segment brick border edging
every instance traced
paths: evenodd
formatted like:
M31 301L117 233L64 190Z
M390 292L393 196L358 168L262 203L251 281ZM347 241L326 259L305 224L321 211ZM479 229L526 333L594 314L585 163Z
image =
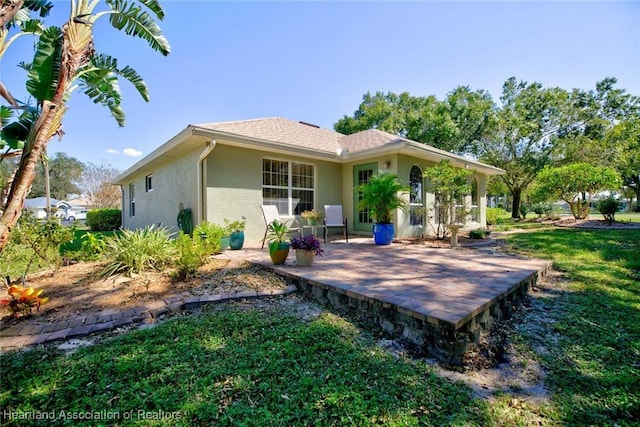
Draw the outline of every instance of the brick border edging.
M164 314L184 310L192 310L206 305L220 303L235 300L259 298L286 295L296 292L298 287L289 284L286 288L268 291L245 291L229 294L206 295L187 297L176 296L122 311L104 312L92 315L79 317L66 321L37 325L11 326L0 331L0 353L19 349L23 347L85 336L114 329L119 327L142 322L146 318L155 319Z

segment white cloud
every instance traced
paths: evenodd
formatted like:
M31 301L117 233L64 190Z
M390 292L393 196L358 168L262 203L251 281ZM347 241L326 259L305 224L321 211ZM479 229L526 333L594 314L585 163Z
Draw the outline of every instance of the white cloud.
M123 150L123 154L133 157L137 157L142 155L142 151L137 150L133 148L126 148Z
M110 148L106 150L106 153L111 154L119 154L119 151L115 149Z

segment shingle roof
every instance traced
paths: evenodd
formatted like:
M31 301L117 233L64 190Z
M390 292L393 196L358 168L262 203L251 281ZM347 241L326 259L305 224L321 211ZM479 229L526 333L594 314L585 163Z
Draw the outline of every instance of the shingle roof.
M340 143L343 148L347 148L352 153L368 149L375 148L391 143L403 141L402 139L395 135L375 129L371 129L340 137Z
M203 124L194 126L206 129L275 142L298 147L303 147L333 153L340 147L339 141L344 135L329 129L322 128L309 124L279 117Z

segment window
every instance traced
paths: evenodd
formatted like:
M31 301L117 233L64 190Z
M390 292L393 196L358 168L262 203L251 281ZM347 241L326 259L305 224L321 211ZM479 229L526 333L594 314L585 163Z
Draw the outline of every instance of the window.
M131 217L135 216L135 188L133 183L129 185L129 216Z
M153 182L152 180L153 176L152 174L145 176L145 191L148 192L153 190Z
M276 205L281 215L299 215L305 210L311 210L314 206L314 165L268 159L263 159L263 204L270 205Z
M479 219L478 186L476 178L472 178L471 185L471 214L470 220L476 222L479 220Z
M410 218L410 226L419 226L423 225L424 210L423 207L423 181L421 169L417 166L413 166L410 172L409 184L411 189L409 210Z

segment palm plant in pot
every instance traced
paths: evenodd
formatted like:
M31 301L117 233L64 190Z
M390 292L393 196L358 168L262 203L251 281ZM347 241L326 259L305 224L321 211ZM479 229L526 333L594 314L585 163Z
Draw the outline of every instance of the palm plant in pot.
M320 240L313 235L291 238L291 248L295 249L296 255L296 265L301 266L309 266L313 264L314 258L316 256L321 256L324 251L321 247Z
M290 249L290 242L285 240L286 235L289 231L287 224L276 219L269 224L267 230L268 232L266 238L269 243L268 247L270 256L272 261L275 265L284 264L288 256Z
M382 173L376 176L372 176L369 181L357 187L360 197L359 208L363 210L367 210L374 222L373 230L374 240L377 245L386 245L391 244L395 233L393 221L393 212L399 209L406 211L408 205L406 200L401 196L410 192L410 187L399 181L397 174Z

